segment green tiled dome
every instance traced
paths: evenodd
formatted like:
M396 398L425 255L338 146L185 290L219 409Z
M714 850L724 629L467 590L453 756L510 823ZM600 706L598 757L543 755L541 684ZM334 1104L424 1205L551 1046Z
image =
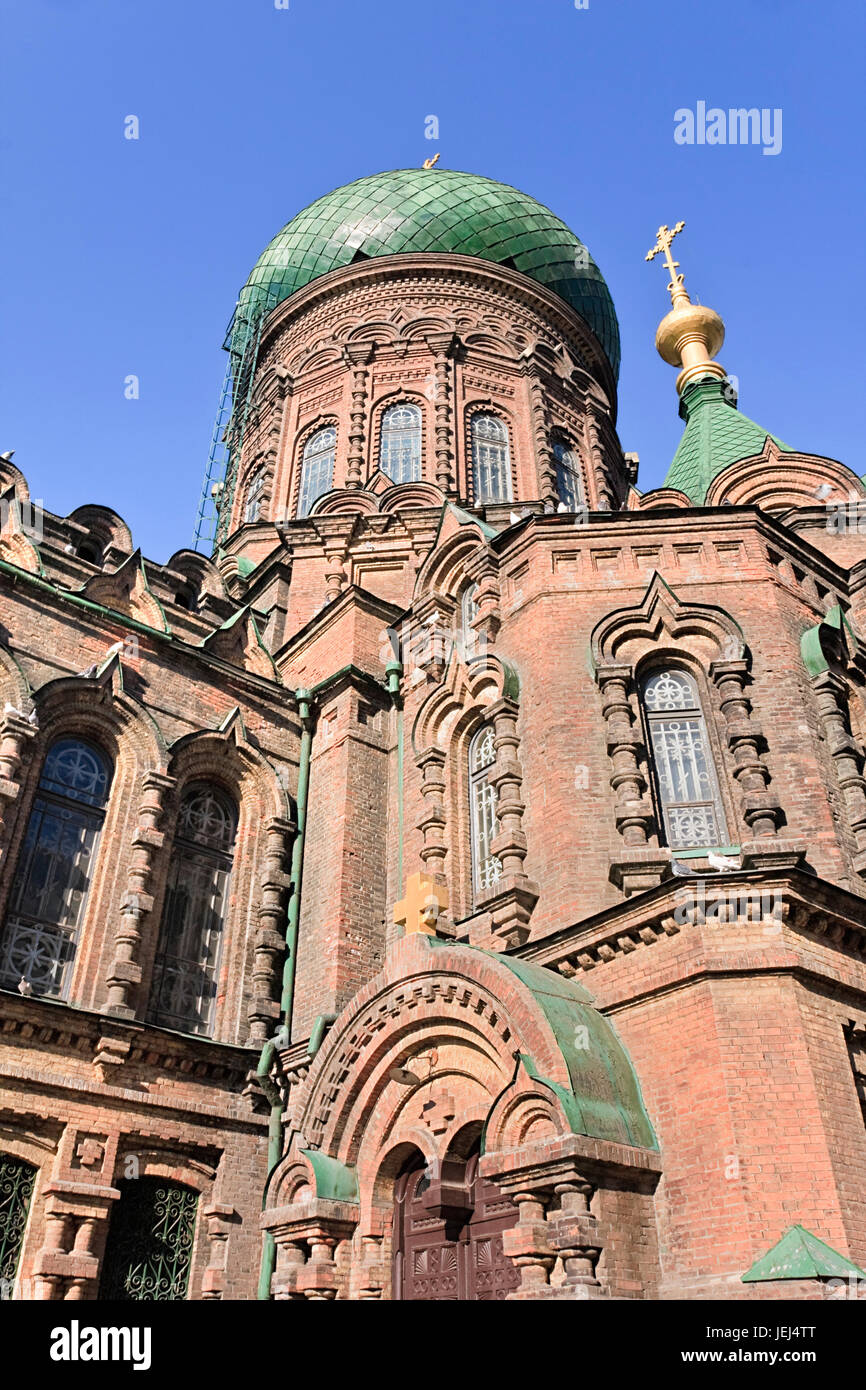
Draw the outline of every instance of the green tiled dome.
M555 292L582 316L598 337L616 376L619 365L619 329L611 297L602 275L580 240L546 207L512 187L472 174L436 168L391 171L359 179L316 200L285 225L261 255L241 293L241 305L272 307L324 273L350 264L356 256L373 257L416 252L460 253L511 266Z

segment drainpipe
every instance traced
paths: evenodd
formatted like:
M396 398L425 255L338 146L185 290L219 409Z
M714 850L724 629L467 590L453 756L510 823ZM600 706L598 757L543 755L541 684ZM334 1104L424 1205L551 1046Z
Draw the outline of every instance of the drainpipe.
M255 1074L270 1106L267 1158L268 1172L261 1208L265 1207L267 1187L272 1172L280 1160L282 1151L282 1129L283 1103L279 1088L272 1082L269 1075L277 1045L277 1037L265 1041ZM266 1231L264 1236L257 1295L258 1300L269 1300L271 1282L275 1266L276 1246L272 1232Z
M388 692L391 696L396 715L397 729L397 813L398 835L398 859L397 880L398 886L402 892L404 849L404 720L403 707L400 691L401 680L403 673L403 664L398 660L392 660L386 667L386 679Z
M292 1018L295 987L298 932L302 884L310 763L312 743L311 691L299 688L295 694L302 726L300 748L298 790L296 803L297 829L293 844L291 866L291 895L289 900L286 935L286 953L281 1001L281 1012L289 1043L292 1039Z
M336 1021L337 1013L329 1012L318 1016L315 1020L308 1044L307 1058L313 1059L319 1051L329 1028Z
M282 1156L282 1122L284 1107L280 1091L270 1079L269 1074L277 1047L287 1047L292 1041L292 1018L295 986L297 951L312 740L311 691L299 689L294 693L302 726L300 746L298 784L296 803L296 831L293 843L290 874L290 892L286 930L286 949L280 1005L281 1026L276 1035L264 1043L256 1073L259 1083L271 1107L268 1134L268 1172L262 1198L262 1210L266 1206L268 1187L274 1170ZM257 1300L270 1300L271 1283L276 1261L276 1246L272 1232L265 1232L257 1293Z

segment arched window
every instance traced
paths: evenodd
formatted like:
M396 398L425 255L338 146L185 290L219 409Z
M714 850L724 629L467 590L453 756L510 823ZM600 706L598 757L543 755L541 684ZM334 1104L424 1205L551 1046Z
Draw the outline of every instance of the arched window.
M473 621L478 614L479 606L477 601L478 585L474 582L470 582L464 586L460 595L460 629L458 635L460 645L459 649L463 659L467 660L478 654L484 640L472 625Z
M34 1166L9 1154L0 1153L0 1285L10 1286L15 1278L26 1228L30 1204L34 1188L37 1170Z
M496 814L496 791L491 779L491 770L495 761L494 731L491 725L484 725L474 736L469 747L469 794L473 890L476 896L492 888L500 880L502 869L501 863L491 851L491 844L499 829Z
M8 915L0 947L0 985L14 989L23 979L37 995L61 996L68 985L80 927L83 920L112 774L111 763L100 750L82 741L64 737L48 750L29 819L12 889Z
M511 481L510 454L507 427L502 419L490 414L475 414L471 422L471 442L474 500L480 503L504 502L511 500Z
M208 1034L211 1028L218 962L227 905L237 823L236 808L220 789L201 782L188 788L181 803L171 859L151 995L150 1020L159 1025L189 1033Z
M194 1241L199 1194L187 1187L155 1176L118 1180L119 1198L113 1205L102 1266L99 1299L117 1301L180 1301L186 1299Z
M264 470L259 470L251 478L247 487L243 519L245 523L256 523L261 517L262 507L266 476Z
M478 604L477 600L478 586L475 582L470 582L463 588L460 599L461 613L461 625L465 640L473 631L471 625L478 612Z
M583 491L579 459L576 453L563 438L553 440L552 447L555 467L557 492L560 501L568 511L578 511L584 507Z
M307 440L303 453L301 484L297 516L303 517L308 515L316 500L332 488L334 471L337 433L335 426L328 426L318 431Z
M380 469L397 484L420 480L421 475L421 449L422 419L420 407L409 403L403 403L390 406L382 415L381 428Z
M653 671L643 681L642 694L655 780L668 845L672 848L692 848L720 846L726 842L725 817L705 721L696 684L690 675L678 668Z

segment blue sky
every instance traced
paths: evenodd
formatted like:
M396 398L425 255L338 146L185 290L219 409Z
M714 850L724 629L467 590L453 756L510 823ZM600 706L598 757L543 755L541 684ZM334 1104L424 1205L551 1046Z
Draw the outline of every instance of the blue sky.
M624 449L640 453L642 488L659 485L681 434L672 371L656 356L653 333L667 303L663 268L643 261L660 222L687 221L677 252L691 292L723 314L729 334L720 359L739 382L741 408L792 446L837 457L863 473L864 181L863 8L836 0L732 0L715 7L688 0L592 0L580 11L571 0L369 0L289 0L288 10L255 0L0 0L0 235L3 245L0 386L0 451L10 448L48 509L64 514L86 501L110 504L125 517L144 553L161 562L190 540L224 366L221 340L238 290L265 243L295 211L333 187L381 169L415 166L439 150L442 164L513 183L552 207L586 242L610 284L624 337L618 426ZM757 146L676 145L674 111L706 106L782 108L782 150L773 157ZM439 118L439 143L424 140L425 116ZM124 140L124 117L140 119L140 140ZM139 376L140 399L124 399L124 379Z

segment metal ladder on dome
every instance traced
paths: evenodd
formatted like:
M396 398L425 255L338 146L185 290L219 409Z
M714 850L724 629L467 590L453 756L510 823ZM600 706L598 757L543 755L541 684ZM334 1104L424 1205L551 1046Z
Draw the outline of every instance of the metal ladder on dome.
M245 430L252 396L263 325L271 310L278 301L278 291L270 289L248 307L238 303L227 328L222 347L229 353L211 439L193 539L193 550L213 552L225 537L229 522Z

